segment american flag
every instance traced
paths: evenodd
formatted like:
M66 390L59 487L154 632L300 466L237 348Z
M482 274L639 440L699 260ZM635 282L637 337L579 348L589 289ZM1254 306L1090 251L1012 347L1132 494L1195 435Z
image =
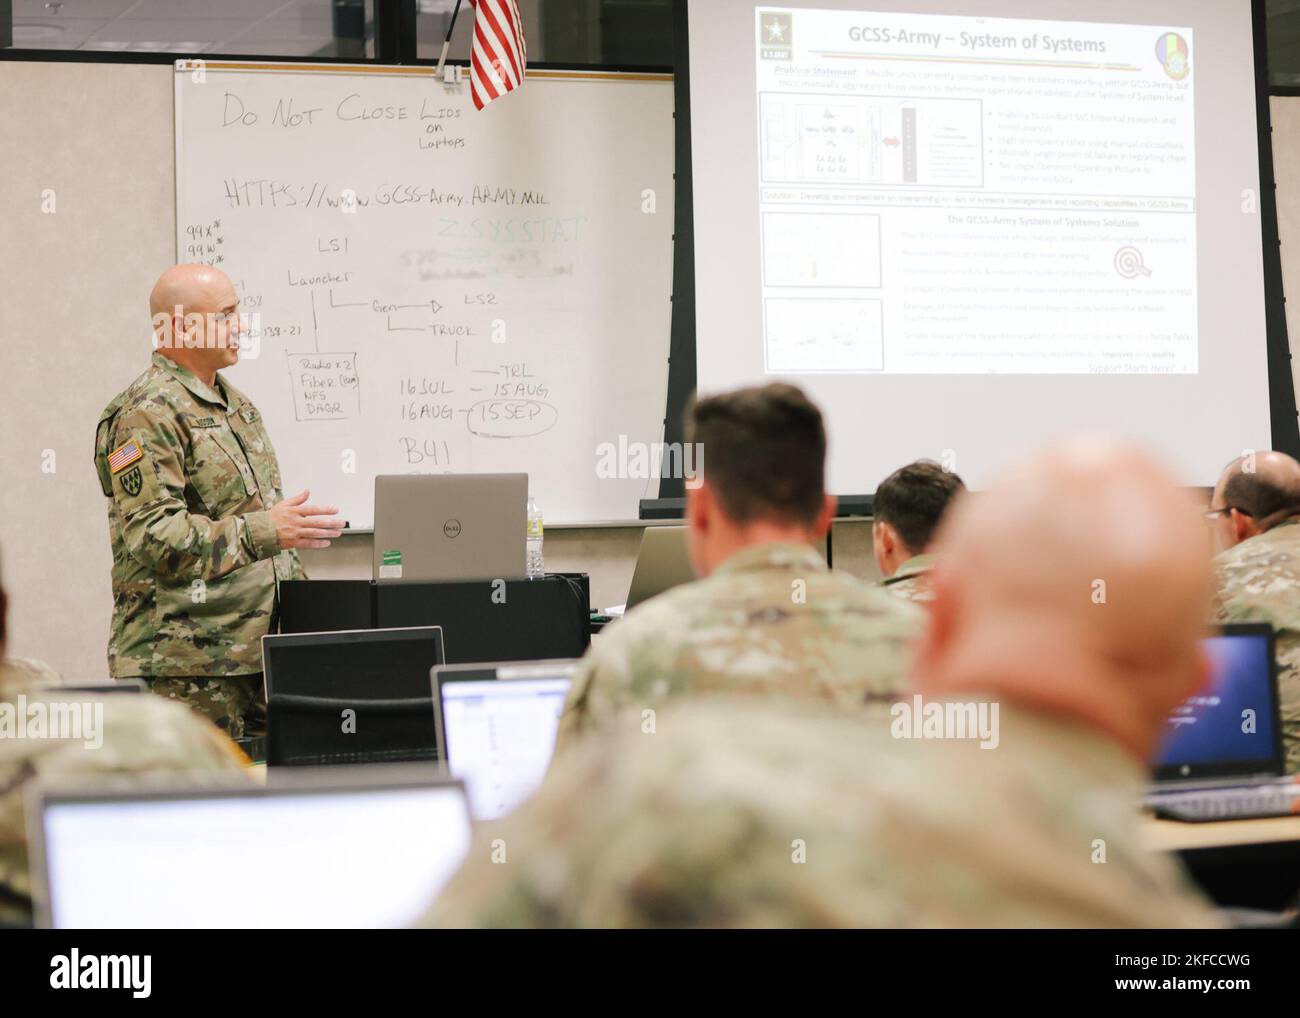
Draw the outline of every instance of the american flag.
M475 107L480 110L489 102L518 87L524 79L527 54L520 13L517 0L471 0L476 12L471 52L471 95Z
M142 452L136 441L131 440L109 454L108 461L111 473L116 474L132 463L142 458Z

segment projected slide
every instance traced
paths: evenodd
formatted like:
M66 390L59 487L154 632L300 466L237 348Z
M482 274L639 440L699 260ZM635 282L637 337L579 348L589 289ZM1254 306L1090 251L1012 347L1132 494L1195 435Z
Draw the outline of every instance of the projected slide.
M1199 367L1193 29L1189 27L759 7L754 14L764 367L768 373L993 374L1196 374Z

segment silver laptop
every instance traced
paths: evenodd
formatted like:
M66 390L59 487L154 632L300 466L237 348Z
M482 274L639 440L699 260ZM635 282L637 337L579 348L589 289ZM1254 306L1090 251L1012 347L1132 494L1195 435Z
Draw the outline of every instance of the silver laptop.
M309 928L380 928L409 926L427 908L464 858L472 838L464 790L459 783L439 779L432 767L370 767L298 771L269 785L188 783L158 788L105 791L34 789L27 804L34 901L38 925L44 928L122 929ZM238 881L196 880L193 874L226 872L238 870Z
M691 582L696 578L689 556L686 540L687 527L683 526L646 527L638 553L626 605L627 610L673 587Z
M559 720L578 662L572 658L529 662L506 662L437 667L432 670L436 733L447 773L465 783L471 813L476 820L495 819L512 811L536 789L547 771L553 751Z
M373 576L377 582L414 582L492 579L518 580L525 576L528 474L434 474L382 475L376 477Z

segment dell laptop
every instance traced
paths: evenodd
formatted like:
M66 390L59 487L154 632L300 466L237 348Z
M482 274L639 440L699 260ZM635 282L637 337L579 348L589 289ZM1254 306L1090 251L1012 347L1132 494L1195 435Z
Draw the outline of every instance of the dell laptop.
M525 578L528 474L434 474L380 475L375 478L375 507L373 577L379 583L498 579L513 580Z

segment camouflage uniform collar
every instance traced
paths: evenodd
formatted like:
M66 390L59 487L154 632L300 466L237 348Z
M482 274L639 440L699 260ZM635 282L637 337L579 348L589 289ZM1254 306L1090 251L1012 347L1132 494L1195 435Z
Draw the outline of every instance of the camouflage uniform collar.
M893 575L883 580L882 584L886 586L929 571L936 565L934 554L921 554L910 558L900 565Z
M764 569L827 570L827 565L815 549L807 545L783 542L771 542L745 548L735 553L716 569L714 575Z
M222 390L228 390L219 374L215 377L216 387L205 384L190 371L159 352L155 351L152 356L152 362L155 367L170 374L193 395L204 402L227 408L231 403L222 394Z

